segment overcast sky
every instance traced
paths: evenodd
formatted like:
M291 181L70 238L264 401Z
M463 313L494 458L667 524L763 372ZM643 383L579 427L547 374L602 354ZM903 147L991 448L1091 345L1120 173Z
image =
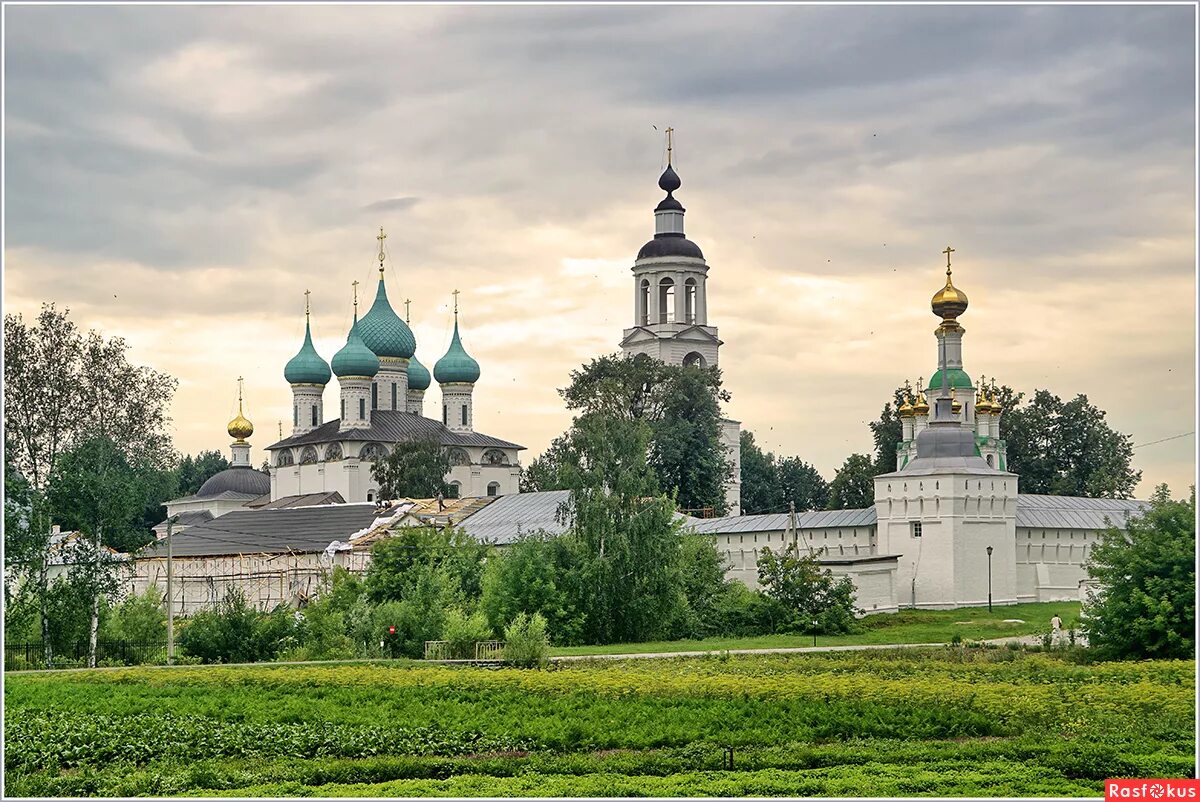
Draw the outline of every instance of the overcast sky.
M709 258L709 316L724 341L720 363L733 398L727 410L767 448L811 461L829 478L848 453L873 449L868 427L898 382L930 375L937 365L929 298L944 281L942 248L955 246L955 283L967 292L965 368L1029 393L1043 387L1066 398L1083 392L1140 445L1195 429L1194 7L6 7L5 311L34 314L44 300L69 307L79 323L129 340L132 360L172 374L181 381L173 409L177 448L227 450L238 375L244 375L256 465L292 413L282 368L302 342L304 289L312 289L316 348L328 360L344 342L351 318L351 280L373 285L377 228L388 229L388 289L398 312L410 297L419 358L431 368L449 343L451 289L460 288L464 344L483 366L475 394L477 429L527 445L526 463L570 423L557 395L570 370L616 346L633 317L630 265L652 229L665 126L674 126L688 232ZM1194 436L1136 450L1142 497L1164 480L1183 493L1195 474ZM326 410L337 410L336 381L326 389ZM425 400L430 415L440 407L436 386Z

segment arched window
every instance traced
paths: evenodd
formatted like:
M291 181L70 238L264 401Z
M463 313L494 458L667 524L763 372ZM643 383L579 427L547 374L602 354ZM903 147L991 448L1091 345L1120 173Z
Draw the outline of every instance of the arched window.
M278 467L294 466L294 459L292 451L289 449L282 449L277 453L275 465Z
M378 443L371 442L364 445L360 451L359 458L362 461L378 461L387 457L387 451L385 447Z
M643 279L640 283L638 296L637 321L638 325L644 326L649 324L650 283L647 279Z
M492 497L499 495L499 482L492 482L487 485L487 496Z
M659 284L659 323L674 323L674 309L675 287L674 280L668 277L662 279Z
M450 483L448 486L448 498L461 498L461 483L456 481Z
M697 367L701 368L705 367L705 361L702 355L697 352L691 352L684 357L683 363L685 367Z
M686 322L690 324L696 323L697 317L697 284L695 278L688 278L685 283L685 308Z
M325 460L329 462L336 461L340 461L343 457L343 453L341 445L338 443L333 443L326 448L325 455Z
M371 402L371 407L373 410L378 409L378 383L372 383Z
M368 491L367 495L366 496L366 502L370 502L374 501L374 494L372 491Z
M311 407L311 418L312 426L316 427L319 425L318 416L318 410L315 405Z
M310 445L305 447L301 452L300 459L300 464L303 465L316 463L319 459L317 451L315 447Z
M470 459L468 454L464 449L455 447L450 449L448 453L448 457L449 461L452 466L464 466L470 464Z
M508 457L501 451L497 449L490 449L484 452L483 459L483 463L487 465L508 465Z
M991 454L987 454L986 461L989 467L994 467L994 456Z

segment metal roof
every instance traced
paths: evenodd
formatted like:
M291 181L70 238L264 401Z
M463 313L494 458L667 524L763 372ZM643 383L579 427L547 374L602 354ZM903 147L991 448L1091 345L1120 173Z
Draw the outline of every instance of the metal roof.
M347 503L339 491L326 491L322 492L285 496L272 501L268 498L260 504L258 500L244 505L248 507L266 509L278 509L315 506L329 504L342 504Z
M444 446L469 446L507 448L523 450L524 446L476 432L457 433L450 430L440 421L400 410L372 410L370 427L340 430L340 418L327 422L306 433L285 438L267 447L268 451L294 446L341 441L393 443L425 439L434 439Z
M1016 526L1026 528L1076 529L1099 530L1111 525L1123 528L1128 517L1141 514L1150 505L1146 502L1137 500L1103 499L1078 497L1019 494L1016 513Z
M711 534L747 533L765 531L783 531L789 527L789 513L774 513L776 514L732 516L700 520L692 524L692 529L698 533ZM874 507L860 509L820 511L810 511L796 514L796 524L799 529L817 529L874 525L876 521L876 513Z
M240 510L228 513L206 523L196 524L173 536L173 556L212 556L242 554L284 554L292 552L322 552L335 540L349 541L351 536L371 526L379 516L373 503L357 503L278 509ZM166 544L158 541L139 555L144 558L166 557Z
M522 534L540 530L556 535L565 532L568 526L558 520L558 509L570 498L570 490L557 490L499 496L493 502L461 521L458 525L477 540L503 544L514 542Z

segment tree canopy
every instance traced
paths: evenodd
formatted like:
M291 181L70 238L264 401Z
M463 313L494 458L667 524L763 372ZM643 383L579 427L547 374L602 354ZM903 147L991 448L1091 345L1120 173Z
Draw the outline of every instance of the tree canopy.
M874 505L874 465L871 457L864 454L851 454L844 462L829 485L827 509L860 509Z
M744 430L741 434L741 501L743 514L758 514L787 511L793 503L797 512L825 508L828 501L828 484L814 467L798 457L777 458L774 453L762 451L755 441L753 433Z
M1145 515L1129 519L1125 529L1107 528L1091 553L1087 570L1098 589L1083 607L1083 627L1088 636L1090 646L1106 657L1134 659L1194 658L1195 596L1196 499L1194 486L1187 501L1173 501L1165 484L1157 489Z
M387 457L374 463L372 475L380 485L380 498L431 498L447 492L445 477L450 469L449 455L435 439L422 439L396 443Z
M721 422L719 402L729 397L721 388L720 372L714 367L669 366L646 355L625 356L617 354L598 358L571 373L571 383L559 392L569 409L594 422L601 419L642 424L647 427L647 467L652 469L658 489L673 495L681 508L698 510L710 507L719 514L725 511L724 489L732 470L720 440ZM561 470L569 443L561 437L526 469L522 487L527 490L566 489L569 483Z

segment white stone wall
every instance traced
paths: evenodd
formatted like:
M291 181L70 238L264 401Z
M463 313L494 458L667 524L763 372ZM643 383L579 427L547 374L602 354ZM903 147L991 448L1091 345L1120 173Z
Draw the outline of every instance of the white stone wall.
M324 422L323 411L323 394L325 389L323 385L297 383L291 385L293 396L293 436L305 433L315 428Z
M443 422L451 431L460 432L473 432L473 384L467 383L451 382L440 385L442 398L443 414L442 418Z
M713 535L717 550L725 559L728 576L741 582L751 589L758 589L757 560L762 549L769 548L777 553L793 542L793 537L784 530L765 531ZM803 552L810 548L831 556L864 556L877 553L874 549L874 527L869 526L814 529L801 529L796 534L795 541L799 549Z
M298 464L302 447L293 449L297 464L272 468L272 498L312 493L337 491L350 503L378 500L378 484L372 476L373 461L361 461L356 457L365 443L342 442L343 459L331 462L323 461L303 465ZM497 449L504 454L508 464L493 465L485 461L485 454L493 449L478 447L465 447L470 465L453 466L446 476L447 483L458 483L462 497L480 497L488 495L488 485L494 482L498 484L497 496L518 493L520 472L519 453L516 449ZM330 444L321 444L316 447L322 455Z
M369 428L371 419L371 395L372 379L364 377L343 377L339 380L340 386L339 416L341 429L362 428Z
M1080 583L1088 579L1086 564L1092 550L1103 534L1097 530L1034 528L1019 527L1016 531L1016 561L1017 597L1021 602L1068 600L1079 599Z
M409 413L421 416L425 415L423 409L425 390L418 390L410 388L407 392L407 404L406 408Z
M731 474L725 491L726 515L741 515L740 497L741 487L740 442L740 423L729 419L722 419L721 443L725 450L726 458L731 463Z
M884 475L875 479L875 491L879 552L900 555L897 577L897 591L901 607L946 608L987 604L990 574L993 603L1016 604L1016 529L1017 477L1011 474L983 475L944 474L927 476ZM921 524L921 536L914 536L913 523ZM988 546L993 547L989 572Z

